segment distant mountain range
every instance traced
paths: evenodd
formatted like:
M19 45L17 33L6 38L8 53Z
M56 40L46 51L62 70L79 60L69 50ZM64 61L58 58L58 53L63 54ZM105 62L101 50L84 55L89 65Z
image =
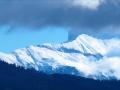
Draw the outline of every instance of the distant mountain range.
M19 49L16 50L10 53L6 53L0 52L0 59L2 63L5 62L11 65L11 64L16 66L16 71L18 67L19 68L23 68L22 67L27 70L33 70L40 72L45 73L51 76L51 75L55 74L66 75L70 75L81 78L82 77L91 79L95 79L94 80L91 82L96 82L98 81L93 81L95 80L111 80L115 79L120 80L120 39L112 38L114 39L103 39L105 40L95 38L84 34L83 34L79 36L74 40L72 42L68 42L59 44L45 44L34 46L31 45L31 46L25 48Z

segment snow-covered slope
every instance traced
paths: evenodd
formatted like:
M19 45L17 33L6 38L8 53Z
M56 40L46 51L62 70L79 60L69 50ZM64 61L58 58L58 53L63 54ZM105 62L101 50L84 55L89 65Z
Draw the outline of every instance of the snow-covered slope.
M9 53L4 53L0 52L0 60L1 60L10 64L15 64L17 67L20 66L24 67L26 69L30 69L32 68L38 71L43 72L49 74L57 73L62 74L67 74L79 76L96 79L109 79L113 78L118 79L120 80L120 40L118 39L113 39L107 40L97 39L84 34L82 35L81 35L77 38L71 42L64 43L60 44L46 44L35 46L30 46L26 48L15 50L14 52L7 54Z

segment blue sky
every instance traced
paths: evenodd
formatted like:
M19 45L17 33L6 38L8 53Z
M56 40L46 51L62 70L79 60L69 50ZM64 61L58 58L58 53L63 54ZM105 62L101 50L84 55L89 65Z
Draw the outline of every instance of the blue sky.
M11 51L17 48L19 48L27 46L31 44L39 44L47 42L54 43L52 42L57 43L66 41L68 35L68 40L72 40L76 38L78 35L82 34L86 34L100 38L120 37L120 0L0 0L0 27L1 25L0 32L0 51ZM9 32L5 30L13 31ZM10 26L10 29L9 27L5 26ZM35 30L33 29L31 28L35 28ZM68 29L69 27L69 31L68 33ZM22 28L25 27L27 28Z
M30 45L36 45L44 43L58 43L62 42L67 41L68 36L67 31L66 32L63 28L59 28L51 27L43 28L43 30L30 30L32 31L26 30L29 28L15 28L18 29L14 32L9 32L9 33L7 32L8 28L9 27L1 27L0 30L0 51L6 52L10 52L18 48L22 48Z

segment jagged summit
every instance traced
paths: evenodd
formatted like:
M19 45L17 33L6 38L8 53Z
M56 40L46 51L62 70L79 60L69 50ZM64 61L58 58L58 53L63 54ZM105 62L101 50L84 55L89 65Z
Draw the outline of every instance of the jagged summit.
M88 38L95 39L93 37L86 34L82 34L80 35L75 39L78 39L85 38L90 39Z
M119 71L120 65L120 41L119 39L115 39L105 40L99 39L83 34L79 36L76 39L71 42L64 43L60 44L46 44L35 46L32 45L26 48L20 49L18 49L9 54L0 52L0 60L10 64L15 64L16 66L20 66L25 68L26 69L30 69L32 68L38 71L40 71L49 74L57 73L62 74L68 74L90 78L97 79L106 79L113 78L120 79L120 69Z

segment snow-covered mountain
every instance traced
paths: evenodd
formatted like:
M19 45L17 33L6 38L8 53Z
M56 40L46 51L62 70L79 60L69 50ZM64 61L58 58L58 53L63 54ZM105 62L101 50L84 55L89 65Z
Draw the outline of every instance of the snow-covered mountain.
M35 69L35 70L49 74L59 73L60 74L67 74L85 77L87 78L100 79L116 79L120 80L120 39L105 39L107 40L97 39L92 37L84 34L81 35L71 42L64 43L58 44L46 44L35 46L29 46L29 47L16 50L14 52L10 53L4 53L0 52L0 60L5 62L9 64L14 64L18 67L23 67L26 69Z

